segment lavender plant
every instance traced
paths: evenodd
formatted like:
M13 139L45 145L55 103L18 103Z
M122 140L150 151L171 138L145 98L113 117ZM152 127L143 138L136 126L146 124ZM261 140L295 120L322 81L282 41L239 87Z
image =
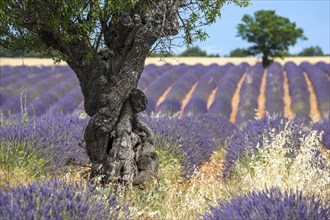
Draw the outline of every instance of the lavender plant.
M185 107L183 113L183 115L187 115L202 114L206 114L207 112L207 100L200 98L199 98L193 97L195 98L191 98Z
M304 197L302 191L282 191L278 188L272 188L264 190L251 192L245 195L233 196L230 201L222 200L218 200L218 206L211 206L210 210L201 217L205 220L228 219L246 220L244 219L279 219L283 220L302 219L315 219L324 220L328 219L330 212L329 204L323 204L320 200L313 197Z
M155 112L156 105L158 100L171 85L179 78L182 73L183 72L187 71L188 67L189 66L183 65L181 66L174 66L170 68L159 77L151 83L147 89L146 89L145 93L148 98L148 103L146 111L149 115L151 112Z
M258 63L248 69L247 74L240 91L240 100L238 108L238 112L236 118L236 122L237 124L241 124L245 123L249 120L254 120L255 116L255 110L258 109L258 99L260 88L262 76L264 71L263 67L261 63Z
M181 102L177 101L179 100L165 99L157 108L157 113L164 115L166 115L170 116L179 113L181 109Z
M198 81L197 85L192 94L191 98L203 99L207 101L211 93L216 87L218 83L223 77L225 73L224 71L225 67L216 65L217 66L209 66L208 70L204 73Z
M0 207L1 219L131 219L129 212L125 206L118 203L113 193L108 194L105 198L101 196L96 187L86 184L75 182L66 182L62 180L52 179L52 180L41 182L34 182L27 185L21 185L17 187L9 189L9 191L0 191Z
M239 188L241 192L247 192L251 190L260 190L266 187L278 187L282 190L287 190L291 189L298 190L302 190L305 195L316 196L324 201L329 200L328 180L330 164L321 152L319 147L321 138L321 134L297 120L277 121L277 126L272 125L264 127L262 135L258 137L259 141L254 144L245 139L245 152L238 153L238 159L233 162L228 180L228 184ZM272 119L268 122L272 123ZM229 157L226 157L227 162ZM226 167L228 170L228 163Z
M323 117L329 117L330 115L330 82L325 72L322 70L311 64L307 62L302 62L300 66L303 70L307 72L308 76L312 83L315 92L317 97L317 102Z
M0 127L0 140L2 144L7 143L9 148L12 143L30 143L32 152L39 152L39 157L43 158L50 163L48 167L50 167L54 170L63 170L68 161L73 161L80 164L85 164L88 160L85 150L81 148L78 144L83 138L83 130L87 123L87 119L79 119L78 117L68 116L55 116L37 118L25 124L13 124Z
M217 86L217 90L215 95L215 99L213 103L211 105L209 109L209 113L212 114L218 114L222 117L228 120L229 120L231 112L231 105L232 97L236 89L237 85L237 84L248 67L248 65L244 63L241 64L233 67L227 70L227 71L224 77L219 83Z
M168 64L165 64L159 67L153 64L149 64L144 67L144 71L142 72L141 77L138 83L138 88L142 89L140 90L145 90L150 84L160 76L169 68L171 68L172 67Z
M203 74L207 67L206 67L202 65L197 65L192 67L187 71L185 72L175 81L166 97L166 100L177 101L181 103L188 93L192 87L199 79Z
M313 127L313 129L318 130L316 131L322 132L322 141L321 139L322 144L325 148L330 149L330 123L329 118L324 118L314 124Z
M297 113L306 115L307 116L309 115L310 111L309 96L309 92L307 88L307 84L304 77L303 72L295 63L291 62L287 62L284 66L285 71L286 69L289 85L289 90L291 98L291 108L294 113L297 114Z
M157 145L162 146L170 152L176 152L176 155L180 158L180 162L184 167L183 175L189 177L201 164L209 159L214 151L223 147L231 137L236 130L236 126L232 124L228 121L216 115L196 115L192 116L186 116L181 119L165 117L155 118L143 118L150 125L156 136L156 141Z
M265 99L266 97L265 107L266 113L267 111L270 115L277 114L283 114L284 112L284 101L283 99L284 95L284 91L283 87L284 81L283 69L281 64L276 62L273 62L268 68L267 73L266 82Z
M326 63L321 61L322 62L318 62L314 65L324 71L330 78L330 63Z

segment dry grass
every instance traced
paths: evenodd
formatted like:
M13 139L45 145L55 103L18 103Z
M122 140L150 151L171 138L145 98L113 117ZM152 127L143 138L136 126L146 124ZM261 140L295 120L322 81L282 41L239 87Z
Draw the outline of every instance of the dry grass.
M266 83L267 75L268 73L266 69L263 74L261 82L259 95L258 98L258 109L255 117L259 119L264 117L265 115L265 109L266 95L265 97Z

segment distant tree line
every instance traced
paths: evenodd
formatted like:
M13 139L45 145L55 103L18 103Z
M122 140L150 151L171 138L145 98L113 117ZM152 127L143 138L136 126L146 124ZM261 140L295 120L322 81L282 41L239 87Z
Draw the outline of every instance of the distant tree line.
M282 51L283 56L286 57L290 56L293 57L298 56L296 57L301 57L308 56L306 57L321 56L330 56L326 54L325 55L322 49L318 46L311 46L306 48L305 48L300 52L296 54L292 54L287 51ZM228 56L229 57L245 57L249 56L248 50L240 48L239 48L232 50Z

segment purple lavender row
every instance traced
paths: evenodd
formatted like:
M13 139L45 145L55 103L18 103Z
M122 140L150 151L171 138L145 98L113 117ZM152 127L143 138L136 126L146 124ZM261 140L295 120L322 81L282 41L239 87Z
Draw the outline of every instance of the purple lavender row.
M79 88L79 83L77 79L73 74L71 77L67 79L63 82L52 87L48 90L44 90L46 91L27 106L27 111L29 115L40 116L48 112L49 108L51 107L61 100L69 93L74 89Z
M223 78L228 67L228 65L222 66L215 65L211 65L208 70L200 79L191 97L184 110L183 114L185 115L198 114L207 113L207 105L208 99L210 95L215 88L219 81ZM232 63L231 66L233 65Z
M77 86L72 90L69 93L63 97L49 109L49 112L52 114L70 114L75 111L78 107L79 105L84 99L81 89L79 86Z
M308 89L302 69L298 67L295 63L291 62L287 62L284 66L284 68L287 73L288 80L289 86L289 91L291 98L291 108L294 114L301 114L309 117L310 109L309 93Z
M76 182L53 179L40 182L33 182L26 185L21 185L15 188L11 188L7 191L0 190L0 207L1 219L58 219L111 219L118 220L120 215L124 219L133 219L126 206L118 203L114 193L110 193L107 200L100 195L95 186Z
M159 112L167 114L174 114L181 110L181 104L185 97L193 86L199 79L204 73L207 69L208 68L204 66L199 64L189 68L189 70L184 73L181 77L176 80L166 97L165 101L161 103L158 107L156 112Z
M42 68L34 66L7 66L3 67L0 67L0 79L1 77L0 86L5 85L9 83L9 82L13 82L13 79L17 80L17 75L22 75L20 76L26 75L26 72L36 73L42 71Z
M35 85L41 83L45 80L49 80L49 77L53 77L52 74L62 75L60 74L74 75L72 70L68 66L48 67L31 67L25 66L27 67L12 67L12 71L15 71L10 75L12 76L0 81L1 85L0 87L2 91L1 90L2 97L1 95L0 106L4 104L8 100L15 96L19 95L20 89L24 86L23 88L31 88L31 86L37 86ZM1 88L4 87L4 90Z
M321 69L330 77L330 63L321 62L317 62L315 66Z
M49 89L54 86L61 83L72 76L72 74L67 74L61 73L53 74L47 71L46 71L42 73L42 74L34 76L29 79L28 79L23 82L24 88L28 88L24 93L27 97L27 106L36 99L42 94ZM10 113L11 114L16 114L20 112L21 111L20 100L20 94L17 94L17 95L11 98L2 105L1 104L1 108L5 115ZM15 89L15 86L14 88L10 87L11 89Z
M308 197L304 196L302 191L292 191L288 192L286 191L282 192L278 187L257 191L252 191L244 195L236 195L231 198L230 201L226 200L218 200L218 204L215 206L211 206L210 209L201 219L205 220L228 219L288 219L328 219L329 211L327 205L321 202L321 200L314 197Z
M261 63L258 63L251 67L247 70L247 74L241 88L240 93L240 100L238 108L238 110L236 118L236 123L238 124L242 124L246 122L255 118L255 112L257 108L258 110L258 97L259 95L261 82L264 71L264 69Z
M218 83L214 101L211 105L208 113L213 114L217 114L228 120L230 119L230 115L232 110L232 98L235 91L237 87L237 85L242 76L249 66L246 62L236 66L234 66L227 70L223 79Z
M319 107L323 117L329 117L330 111L330 82L327 77L325 72L321 69L307 62L303 62L300 66L307 74L312 83L317 98L318 104Z
M149 85L145 92L146 95L148 99L148 104L146 110L147 114L151 114L151 112L155 112L156 105L158 100L169 87L185 72L189 69L189 67L185 65L182 65L178 66L171 66L159 77Z
M162 66L157 67L156 65L152 64L145 66L144 70L141 75L141 78L139 79L138 86L139 89L144 90L156 79L164 73L170 66L169 64L166 64Z
M265 96L266 100L265 107L266 112L267 112L272 115L275 114L283 114L284 112L284 91L283 87L284 83L284 78L282 65L280 63L274 62L269 66L266 79L266 83Z
M42 78L46 79L47 75L42 69L38 68L28 68L24 69L20 68L14 68L15 70L18 69L18 70L12 73L11 76L6 77L5 79L1 78L0 83L1 93L4 94L4 99L0 100L0 105L1 105L7 100L11 98L21 88L23 84L26 84L26 87L33 85L35 80L39 80Z

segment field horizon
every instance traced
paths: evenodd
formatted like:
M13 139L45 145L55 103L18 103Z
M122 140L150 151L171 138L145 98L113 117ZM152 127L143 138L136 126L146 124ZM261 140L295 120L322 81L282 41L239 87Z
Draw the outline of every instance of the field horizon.
M261 58L251 57L238 58L234 57L169 57L165 58L157 57L148 57L145 62L145 65L153 64L159 66L166 64L177 65L181 64L192 65L200 64L205 65L209 65L214 64L223 65L227 63L232 63L236 65L240 63L245 62L252 65L258 62L261 62ZM18 58L14 58L0 57L0 66L18 66L22 65L31 66L40 66L67 65L67 62L54 63L54 60L47 58L24 58L26 57ZM321 57L286 57L283 59L278 58L274 61L282 64L291 61L298 65L306 60L312 64L319 62L323 62L330 63L330 56L323 56Z

